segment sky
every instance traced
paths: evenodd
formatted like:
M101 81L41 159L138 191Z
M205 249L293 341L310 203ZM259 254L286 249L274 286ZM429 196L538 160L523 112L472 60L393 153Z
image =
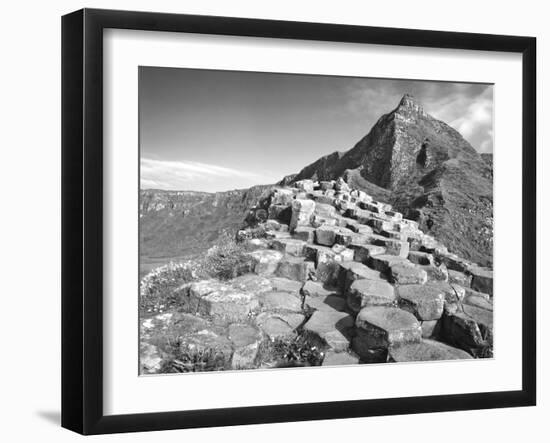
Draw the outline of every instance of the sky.
M320 157L333 152L349 150L366 134L380 117L395 108L405 93L412 94L428 113L454 127L481 153L493 151L493 89L492 85L384 79L167 68L139 67L140 180L142 189L188 190L213 192L249 187L253 185L275 183L286 175L297 172Z

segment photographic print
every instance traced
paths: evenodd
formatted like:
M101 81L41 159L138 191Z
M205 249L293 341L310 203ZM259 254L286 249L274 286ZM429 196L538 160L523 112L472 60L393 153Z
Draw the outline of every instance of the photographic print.
M143 66L139 68L139 279L140 375L230 370L255 370L279 368L493 358L493 84L191 69Z

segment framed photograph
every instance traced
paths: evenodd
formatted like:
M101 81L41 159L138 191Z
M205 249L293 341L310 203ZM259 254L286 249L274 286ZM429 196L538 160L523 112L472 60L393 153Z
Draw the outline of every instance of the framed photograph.
M536 172L535 38L235 18L84 9L62 17L62 286L62 426L83 434L93 434L523 406L536 404Z

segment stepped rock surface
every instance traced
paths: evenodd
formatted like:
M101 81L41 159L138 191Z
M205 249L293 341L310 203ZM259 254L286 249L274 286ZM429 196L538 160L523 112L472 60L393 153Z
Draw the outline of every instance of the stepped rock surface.
M493 299L492 270L448 250L445 245L423 230L420 224L381 201L340 179L334 180L293 180L289 186L270 187L264 197L247 215L247 226L237 232L236 239L244 251L244 262L222 281L187 273L187 281L163 296L171 304L141 311L140 369L142 374L296 366L399 362L480 358L492 357L493 335ZM399 182L400 172L378 178L391 184Z

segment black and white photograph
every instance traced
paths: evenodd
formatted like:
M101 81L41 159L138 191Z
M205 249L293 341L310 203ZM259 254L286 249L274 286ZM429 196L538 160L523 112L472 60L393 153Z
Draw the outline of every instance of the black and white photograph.
M196 69L139 66L139 375L350 365L470 360L493 358L493 168L493 84Z

